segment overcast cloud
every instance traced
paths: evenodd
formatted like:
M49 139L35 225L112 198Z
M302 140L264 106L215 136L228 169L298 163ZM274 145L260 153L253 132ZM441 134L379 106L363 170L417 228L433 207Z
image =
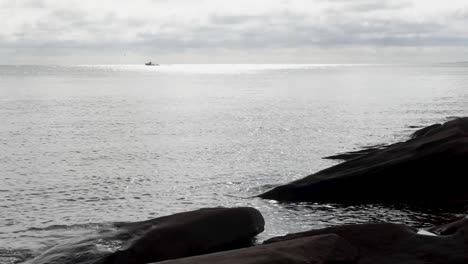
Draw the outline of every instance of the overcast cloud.
M441 61L468 60L468 0L437 1L433 0L286 0L279 1L265 0L240 0L232 1L208 0L0 0L0 17L3 25L0 34L0 64L27 63L138 63L150 59L163 63L249 63L296 62L303 63Z

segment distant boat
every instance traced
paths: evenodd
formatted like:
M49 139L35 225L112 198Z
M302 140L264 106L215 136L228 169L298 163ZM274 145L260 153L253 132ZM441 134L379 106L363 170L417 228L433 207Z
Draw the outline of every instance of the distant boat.
M146 66L159 66L159 64L155 64L150 61L150 62L145 63Z

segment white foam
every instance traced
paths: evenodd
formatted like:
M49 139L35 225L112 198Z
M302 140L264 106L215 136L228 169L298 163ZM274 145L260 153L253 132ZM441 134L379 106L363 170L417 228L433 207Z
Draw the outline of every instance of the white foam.
M419 235L432 236L437 236L437 235L426 230L418 230L417 234Z

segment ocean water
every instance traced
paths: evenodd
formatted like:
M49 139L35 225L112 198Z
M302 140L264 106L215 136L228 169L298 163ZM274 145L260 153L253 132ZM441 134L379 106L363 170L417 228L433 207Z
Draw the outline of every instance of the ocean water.
M267 222L266 231L260 235L259 240L287 233L340 224L379 221L406 223L416 227L428 226L450 216L453 212L443 209L432 211L402 206L360 205L345 207L335 204L297 203L278 203L253 197L274 186L297 179L337 163L322 157L368 145L393 142L404 139L418 127L446 121L454 117L468 115L468 64L398 65L165 65L150 67L137 65L61 66L0 66L0 263L21 263L66 239L94 233L116 221L138 221L202 207L229 206L253 206L261 211Z

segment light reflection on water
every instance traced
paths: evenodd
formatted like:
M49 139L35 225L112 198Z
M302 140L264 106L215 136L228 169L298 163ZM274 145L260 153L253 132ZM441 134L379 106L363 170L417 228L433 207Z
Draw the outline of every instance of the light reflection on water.
M339 224L378 221L400 222L420 227L435 223L449 216L450 211L430 212L414 208L361 205L343 207L332 204L288 204L252 198L266 189L304 176L337 163L320 158L366 145L392 142L403 139L418 126L444 121L449 117L467 115L468 91L467 67L352 65L179 65L151 67L125 66L0 66L0 245L0 262L13 263L19 254L25 258L64 239L92 233L107 228L107 224L116 221L137 221L182 211L213 206L253 206L261 210L267 221L267 228L260 240L276 235Z

